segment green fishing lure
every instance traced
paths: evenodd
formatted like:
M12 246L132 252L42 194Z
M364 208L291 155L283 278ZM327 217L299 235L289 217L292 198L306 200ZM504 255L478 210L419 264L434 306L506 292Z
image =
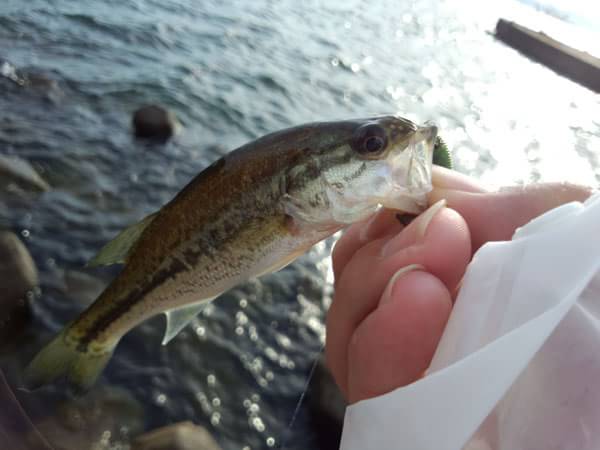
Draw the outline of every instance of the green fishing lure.
M452 169L453 167L451 155L445 142L438 136L435 142L433 154L433 164L447 168Z

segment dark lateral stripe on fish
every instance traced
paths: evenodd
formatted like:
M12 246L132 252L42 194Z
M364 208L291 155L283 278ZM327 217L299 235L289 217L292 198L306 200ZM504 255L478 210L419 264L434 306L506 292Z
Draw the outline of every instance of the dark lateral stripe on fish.
M178 259L174 259L170 266L157 272L152 278L150 282L141 289L134 290L126 297L122 300L115 303L106 311L102 313L94 320L92 325L79 340L77 350L81 352L86 352L89 344L100 334L117 318L131 309L142 297L146 295L169 279L174 278L177 274L188 270L188 267Z
M78 350L84 352L91 341L92 341L107 328L111 325L113 321L130 310L138 301L170 278L174 278L177 274L187 271L196 264L201 257L206 257L214 262L218 255L218 248L221 248L234 238L233 234L218 236L214 232L212 236L215 240L209 244L205 240L197 241L195 247L188 248L183 253L184 262L175 257L170 266L157 272L143 289L136 289L131 292L123 299L111 305L110 309L102 312L96 317L91 326L78 341ZM243 265L242 261L251 257L242 253L237 255L237 260L228 261L232 268ZM244 226L242 222L237 222L230 219L229 226L237 232ZM248 243L248 249L253 250L253 243ZM247 217L248 220L256 220L256 218ZM214 226L216 231L220 227Z

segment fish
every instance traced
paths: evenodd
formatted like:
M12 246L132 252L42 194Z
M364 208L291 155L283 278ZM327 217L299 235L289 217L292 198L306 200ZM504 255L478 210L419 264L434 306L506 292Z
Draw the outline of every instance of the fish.
M426 208L426 194L431 188L431 171L434 147L437 141L437 126L430 124L421 126L394 114L363 119L309 123L269 134L236 149L214 162L195 177L162 208L126 229L102 248L89 266L123 264L122 270L91 305L52 339L33 359L25 370L25 388L34 389L64 377L74 389L85 391L93 385L108 362L121 337L143 321L160 313L166 313L167 323L163 344L167 343L197 315L206 303L244 281L280 270L319 242L350 224L367 218L381 207L417 214Z

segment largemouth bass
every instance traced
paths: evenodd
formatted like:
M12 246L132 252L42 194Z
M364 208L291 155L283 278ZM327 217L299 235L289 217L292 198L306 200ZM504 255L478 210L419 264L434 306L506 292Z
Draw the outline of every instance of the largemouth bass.
M366 119L306 124L264 136L233 151L215 162L199 174L160 210L125 230L103 248L89 265L125 264L121 272L92 305L66 327L35 357L26 370L26 385L32 389L64 375L76 388L85 389L91 386L105 366L122 336L141 322L159 313L167 313L167 326L163 345L173 338L199 311L205 303L245 280L281 269L317 243L347 225L367 217L381 206L413 213L421 212L426 204L426 193L431 189L431 165L437 130L435 126L419 126L408 120L393 115Z

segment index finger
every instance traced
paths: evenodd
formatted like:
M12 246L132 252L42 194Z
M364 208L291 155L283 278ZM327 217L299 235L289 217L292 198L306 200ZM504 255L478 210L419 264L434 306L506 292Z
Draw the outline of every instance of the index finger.
M510 240L516 229L549 210L572 201L583 201L589 197L593 191L591 188L568 183L547 183L509 188L491 193L475 193L443 188L436 188L430 195L431 202L444 198L449 206L459 212L465 219L471 232L473 252L488 241Z

